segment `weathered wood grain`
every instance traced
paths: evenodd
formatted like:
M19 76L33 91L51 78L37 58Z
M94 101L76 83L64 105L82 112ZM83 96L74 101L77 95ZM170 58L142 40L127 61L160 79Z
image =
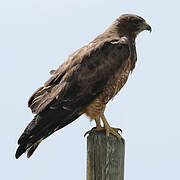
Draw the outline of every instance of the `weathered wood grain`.
M111 135L107 137L104 132L93 132L92 134L91 132L87 139L87 180L124 180L124 166L125 146L124 140L123 138L120 142L115 136Z

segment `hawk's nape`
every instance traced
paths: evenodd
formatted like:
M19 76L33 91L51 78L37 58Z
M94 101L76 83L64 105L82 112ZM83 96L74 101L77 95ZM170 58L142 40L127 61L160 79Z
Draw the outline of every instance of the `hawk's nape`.
M16 153L16 159L20 156L25 152L27 152L27 157L30 157L41 141L51 134L67 125L76 119L82 114L84 109L102 92L110 77L112 77L116 71L120 68L123 63L129 56L129 46L127 41L123 39L114 39L101 42L103 41L98 41L91 45L86 46L76 52L69 57L68 61L59 68L47 82L44 87L38 89L33 95L30 99L29 105L32 109L37 114L27 127L21 136L18 141L19 146Z
M64 127L75 120L84 113L96 122L96 126L93 131L105 130L107 137L111 133L119 139L122 137L117 133L117 128L110 127L104 115L106 105L121 89L127 81L129 75L133 70L135 66L137 58L136 52L135 41L138 34L144 30L148 30L151 31L151 28L144 19L138 16L130 14L126 14L119 17L104 33L100 35L87 45L78 50L69 56L67 60L56 70L51 71L51 76L49 80L33 94L29 100L28 104L35 116L26 128L18 141L19 146L14 157L18 158L25 152L27 153L27 157L30 157L43 139L44 139L56 131ZM100 121L105 125L102 128Z

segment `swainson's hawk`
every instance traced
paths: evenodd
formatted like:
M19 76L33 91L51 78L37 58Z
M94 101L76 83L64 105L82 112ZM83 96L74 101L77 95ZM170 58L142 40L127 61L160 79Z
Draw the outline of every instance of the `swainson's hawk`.
M27 157L30 157L41 141L56 131L64 127L75 120L84 113L96 122L97 127L93 130L105 130L107 137L110 133L115 135L119 140L121 137L116 130L118 129L110 127L104 115L106 104L119 92L126 82L130 73L134 69L137 58L136 53L135 40L140 31L147 30L151 31L151 27L146 23L144 19L138 16L129 14L126 14L121 16L102 34L95 38L92 42L71 54L65 62L56 70L51 72L52 75L48 81L33 94L29 100L28 104L35 116L26 128L18 141L19 146L14 157L18 158L25 152L27 152ZM99 120L102 120L104 126L102 127Z

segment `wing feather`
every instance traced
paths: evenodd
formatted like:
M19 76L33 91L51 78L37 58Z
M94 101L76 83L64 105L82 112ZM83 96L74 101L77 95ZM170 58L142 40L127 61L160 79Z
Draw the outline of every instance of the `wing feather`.
M107 83L107 81L110 76L112 76L116 69L121 65L122 61L127 59L129 56L129 52L128 41L123 39L115 39L117 40L106 41L97 46L97 44L90 44L82 48L76 52L71 55L66 62L57 69L43 87L40 87L31 97L28 102L28 105L31 109L33 113L37 114L44 110L54 99L58 99L58 102L63 97L63 93L72 86L69 86L70 82L76 85L73 85L73 91L75 86L77 86L77 83L82 89L76 95L78 96L79 93L83 94L89 91L82 90L87 88L89 90L93 87L93 83L98 84L105 79ZM103 85L101 89L103 89ZM92 92L96 94L96 92Z

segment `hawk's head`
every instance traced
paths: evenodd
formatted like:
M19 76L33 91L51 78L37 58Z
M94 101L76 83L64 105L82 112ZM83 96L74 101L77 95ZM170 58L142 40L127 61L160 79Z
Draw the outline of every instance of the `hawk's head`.
M147 30L151 32L151 26L147 24L145 20L141 17L136 15L130 14L125 14L121 16L116 20L116 22L120 33L137 36L138 34L144 30Z

